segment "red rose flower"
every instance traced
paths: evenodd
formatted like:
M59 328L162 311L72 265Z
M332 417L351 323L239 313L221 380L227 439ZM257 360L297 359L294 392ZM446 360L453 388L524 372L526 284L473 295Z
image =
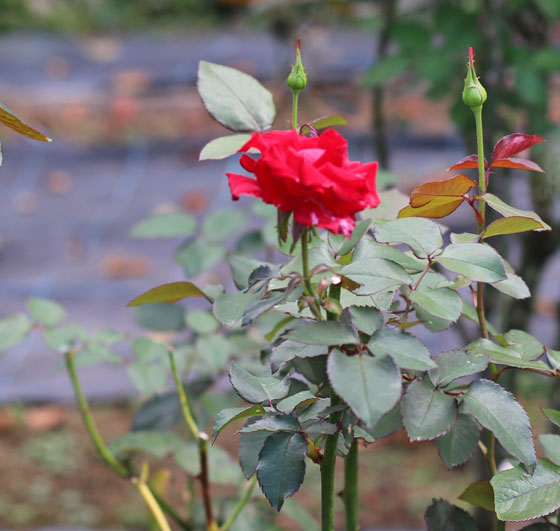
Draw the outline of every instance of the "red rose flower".
M350 236L355 223L355 214L363 209L376 207L380 202L376 189L377 161L365 164L348 160L346 139L333 129L328 129L315 138L301 136L296 130L276 131L252 134L251 139L238 151L244 153L253 147L260 151L260 157L255 159L246 154L241 157L240 162L244 169L254 174L255 178L232 173L227 173L233 200L237 200L240 195L253 195L285 212L293 212L295 222L307 226L317 225L334 233Z

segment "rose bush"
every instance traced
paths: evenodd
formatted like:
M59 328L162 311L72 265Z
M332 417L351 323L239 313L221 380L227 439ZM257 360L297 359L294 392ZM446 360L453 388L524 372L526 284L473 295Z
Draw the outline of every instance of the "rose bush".
M285 213L294 213L294 222L307 226L317 226L335 233L350 236L355 224L355 214L367 208L376 207L380 201L376 189L377 161L365 164L348 159L347 140L334 129L327 129L318 136L306 138L293 129L286 131L274 131L252 134L251 139L239 149L239 153L247 153L252 147L260 151L260 157L254 158L246 154L241 157L240 162L244 169L255 175L255 179L235 173L227 173L233 199L237 200L242 195L250 195L260 198L266 203L272 204Z

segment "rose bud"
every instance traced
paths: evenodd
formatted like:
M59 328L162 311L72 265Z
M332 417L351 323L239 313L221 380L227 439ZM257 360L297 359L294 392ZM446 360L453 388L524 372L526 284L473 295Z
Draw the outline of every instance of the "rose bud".
M473 110L473 111L482 106L487 98L487 92L478 79L474 66L474 52L472 47L469 47L469 60L467 64L467 76L465 80L465 86L462 95L463 102Z
M301 54L301 46L300 39L298 39L296 47L296 64L292 65L292 69L287 79L287 85L291 88L293 92L299 93L306 86L307 82L307 77L302 63Z

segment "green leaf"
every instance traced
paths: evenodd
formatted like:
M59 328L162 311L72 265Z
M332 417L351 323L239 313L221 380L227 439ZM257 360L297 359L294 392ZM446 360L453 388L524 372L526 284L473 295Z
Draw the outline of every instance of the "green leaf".
M284 413L291 413L296 407L305 406L309 404L314 403L319 399L310 392L306 390L304 390L288 397L280 401L276 406L278 410Z
M283 363L297 357L303 358L324 355L328 354L328 345L323 345L307 344L291 340L285 340L277 346L272 349L270 360L272 365L275 370Z
M461 314L463 307L463 300L457 292L448 288L438 288L434 289L420 286L417 290L411 291L409 295L410 300L421 307L430 314L441 319L448 320L453 322L457 321Z
M102 329L94 334L91 339L94 341L110 346L122 341L128 337L128 336L111 329Z
M218 210L212 213L205 218L202 229L204 238L208 241L213 242L220 242L224 241L231 236L242 231L245 227L247 223L247 215L243 210L237 209L226 209L224 210Z
M481 239L485 239L493 236L519 233L536 230L542 230L543 227L541 223L532 218L516 216L501 218L489 224L482 234Z
M342 268L341 274L360 285L354 292L360 295L369 295L378 293L392 288L396 289L402 285L409 284L411 281L410 277L402 267L390 261L382 259L372 258L353 262Z
M431 440L447 432L457 419L457 405L454 397L443 393L433 388L420 380L414 380L408 387L401 402L401 409L404 426L411 441Z
M167 368L161 364L151 363L135 362L128 365L127 372L129 378L131 382L138 391L144 395L149 396L159 392L165 387L167 379Z
M359 343L359 338L355 331L348 325L342 322L334 321L308 321L300 320L295 327L288 331L283 337L287 339L307 344L320 345L332 345L355 344Z
M415 305L415 309L416 317L420 320L424 327L433 332L439 332L447 329L454 323L451 321L445 320L437 317L425 311L421 306Z
M32 327L33 324L25 314L15 314L0 321L0 352L9 348L23 341L27 336Z
M162 302L156 303L147 303L133 309L133 319L142 327L151 330L161 331L165 332L170 331L177 331L184 328L184 310L179 306Z
M536 457L532 439L530 423L526 413L522 407L509 392L496 383L485 379L481 379L471 385L463 396L463 404L466 413L470 415L480 424L488 430L492 431L505 450L524 464L528 470L533 471L536 465Z
M198 310L196 311L186 312L186 324L196 333L205 335L217 331L220 325L214 316L210 312Z
M285 301L290 296L290 291L286 290L277 295L258 300L253 300L247 307L243 315L242 326L246 326L250 324L260 316L268 312Z
M135 339L132 344L132 348L138 360L145 363L163 359L167 359L168 353L168 347L164 344L153 340L147 337L141 337Z
M196 286L190 282L185 282L183 281L164 284L151 289L135 298L128 303L127 306L138 306L149 303L166 303L171 304L188 297L202 297L206 298L205 294Z
M502 292L516 299L525 299L530 297L530 290L522 278L512 273L506 272L507 278L504 280L492 283L492 286Z
M447 433L436 439L438 449L438 453L448 468L451 468L465 463L477 449L480 432L478 425L469 416L460 414L454 424Z
M266 439L270 436L270 432L262 431L260 432L240 433L239 438L239 460L242 471L245 477L248 479L252 477L256 471L258 457ZM247 426L257 421L257 418L250 418L243 426Z
M230 381L236 392L247 402L257 404L265 401L269 402L275 400L284 398L288 395L290 383L286 377L282 381L272 377L265 377L259 378L251 374L236 363L233 363L230 369Z
M263 492L270 503L276 510L280 511L285 499L293 495L300 487L303 481L305 473L305 457L307 453L307 443L305 437L300 433L282 433L273 433L267 438L259 455L257 467L257 480Z
M114 364L121 364L122 362L121 358L114 353L105 345L97 343L91 343L83 350L79 351L75 359L75 364L80 367L96 365L100 363L107 362Z
M377 356L390 355L398 366L404 369L417 370L427 370L436 367L436 363L431 358L430 353L423 343L415 337L405 332L392 328L385 327L374 333L367 345L371 352Z
M555 371L560 371L560 351L555 350L548 348L546 350L547 359L550 364Z
M22 120L3 104L0 104L0 123L23 135L35 140L46 142L51 142L52 140L30 126Z
M425 515L425 520L427 525L428 531L477 531L475 523L471 516L467 512L460 508L450 504L446 501L442 499L436 500L434 499L432 504L427 508Z
M217 264L223 258L225 251L222 245L208 243L200 239L196 239L184 244L179 247L175 254L175 261L184 269L186 276L195 276L203 271L211 268Z
M560 435L554 434L544 434L539 436L539 441L546 457L556 465L560 466Z
M492 362L519 368L531 368L545 371L549 371L549 367L544 362L536 361L528 361L523 359L520 352L511 346L506 347L496 344L489 340L481 338L470 344L466 348L474 354L482 352L487 354Z
M370 335L383 326L383 316L377 309L369 307L350 306L349 310L352 322L355 329L359 331Z
M440 227L434 222L428 219L420 218L403 218L387 222L380 225L376 225L375 232L375 237L378 242L385 243L403 243L409 246L418 258L426 258L432 255L443 246L443 241Z
M543 355L545 350L544 345L536 338L527 332L520 330L512 329L505 334L504 337L508 344L520 353L521 357L525 360L533 360Z
M48 327L56 326L58 324L66 317L66 312L64 308L55 302L44 298L33 297L28 300L28 307L30 314L42 324Z
M215 441L218 436L226 427L235 422L242 419L262 415L266 412L260 404L256 404L248 408L231 408L225 409L219 412L214 420L213 433L213 440Z
M178 422L183 419L181 408L180 401L175 390L154 396L142 402L140 406L134 412L131 429L132 432L152 430L157 431L169 430L175 427Z
M548 408L542 408L542 410L545 415L550 421L551 422L557 426L560 427L560 411Z
M390 435L403 427L400 405L398 401L391 410L383 415L370 432L375 440L381 439Z
M274 414L272 415L262 416L249 425L243 427L240 431L244 433L248 433L258 431L267 431L271 432L286 431L293 432L302 430L299 423L295 417L286 414L282 415Z
M506 279L506 274L504 266L499 254L493 248L486 244L468 243L462 243L458 244L452 244L446 247L441 255L435 258L436 261L449 270L462 275L474 281L487 282L495 282Z
M196 228L196 220L191 216L183 213L175 212L176 213L159 214L142 220L134 225L130 232L131 236L137 238L176 238L189 236L193 234Z
M222 371L227 367L227 363L230 358L232 347L231 342L221 334L205 335L197 338L195 345L198 354L196 367L200 370L202 364L204 367L204 371L214 375Z
M335 114L315 119L308 123L318 130L332 127L342 125L348 125L347 120L341 114Z
M170 453L183 443L182 439L172 432L158 431L138 431L129 433L115 439L109 444L109 450L117 457L126 457L128 454L138 452L145 452L159 459L163 458Z
M508 521L520 521L532 519L549 514L560 507L560 467L553 464L543 459L538 459L534 473L529 473L520 465L495 475L491 480L495 498L495 507L498 519Z
M274 267L272 264L255 259L240 255L233 254L227 258L232 272L234 283L239 290L246 290L248 286L251 273L256 269L262 266Z
M384 413L388 412L400 398L401 392L401 373L390 357L375 357L365 354L349 356L335 348L329 355L327 368L329 380L334 390L350 407L356 416L369 427L373 427Z
M213 307L214 316L223 324L230 327L234 326L243 316L249 302L254 299L254 295L247 293L224 293L215 300Z
M50 348L60 353L66 353L78 343L85 341L88 337L85 329L80 325L73 323L59 328L47 330L44 335L45 341Z
M518 209L507 204L493 194L489 193L485 193L479 198L492 208L505 217L520 217L529 218L537 222L541 225L541 230L551 230L551 227L541 219L539 215L532 211L527 211ZM536 228L531 230L537 230Z
M250 134L238 134L236 135L230 135L217 138L211 141L204 146L199 156L199 161L223 159L235 154L242 146L248 142L250 138Z
M379 243L369 238L360 240L353 254L353 261L359 261L370 258L382 258L394 262L406 269L414 271L422 271L427 263L427 260L420 260L411 255L407 254L400 250L385 244Z
M371 223L370 219L368 219L357 222L352 232L352 235L350 239L341 234L336 235L330 232L328 234L328 242L331 249L335 255L344 256L352 250L362 238L368 229Z
M462 350L450 350L438 353L434 356L434 360L437 364L437 368L430 371L429 374L430 379L434 386L440 387L445 387L455 380L462 377L472 375L484 371L488 365L489 359L484 352L468 353Z
M217 121L230 130L244 132L265 130L271 128L276 112L271 93L254 78L236 69L200 60L198 72L198 90L205 106L209 112Z
M495 512L494 501L494 492L491 484L489 480L483 480L472 484L457 498L463 501L467 502L476 507L480 507L492 512Z

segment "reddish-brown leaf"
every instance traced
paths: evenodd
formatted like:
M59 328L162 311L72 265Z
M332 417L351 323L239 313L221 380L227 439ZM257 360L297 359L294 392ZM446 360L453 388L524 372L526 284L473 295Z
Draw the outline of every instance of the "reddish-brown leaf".
M473 187L476 187L476 183L463 174L461 174L449 179L440 181L424 183L413 190L410 201L410 205L415 208L422 207L437 198L445 197L455 199L467 194Z
M541 167L537 164L529 160L521 158L510 157L503 159L497 160L492 162L491 167L498 167L516 169L522 169L531 171L544 172Z
M478 168L478 155L475 154L465 157L449 168L447 171L450 171L460 169L465 169ZM489 165L485 159L485 169Z
M399 211L398 218L413 217L442 218L450 214L459 207L464 200L462 197L445 197L436 197L426 204L417 208L415 208L409 205Z
M496 161L509 158L535 145L544 141L544 139L538 135L530 135L519 133L515 133L506 136L499 140L495 146L492 157L492 166L494 161Z

